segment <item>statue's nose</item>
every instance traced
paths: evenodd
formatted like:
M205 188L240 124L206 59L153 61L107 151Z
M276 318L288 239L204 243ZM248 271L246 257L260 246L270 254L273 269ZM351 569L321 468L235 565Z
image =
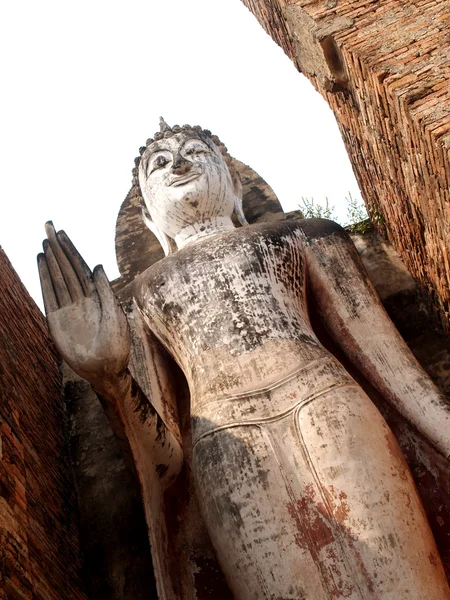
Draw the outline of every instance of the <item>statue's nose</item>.
M184 158L181 154L177 154L173 161L172 167L172 171L174 174L181 175L188 172L192 166L192 162Z

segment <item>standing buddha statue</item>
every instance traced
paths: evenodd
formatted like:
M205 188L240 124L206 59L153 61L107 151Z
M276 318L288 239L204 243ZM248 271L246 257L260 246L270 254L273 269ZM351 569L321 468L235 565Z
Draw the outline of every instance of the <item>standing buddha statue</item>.
M334 600L450 600L450 593L440 559L409 470L396 439L373 402L337 358L320 342L309 317L314 308L337 346L381 394L446 459L450 454L449 414L446 400L421 368L385 312L345 231L333 221L315 219L247 225L243 214L239 179L224 145L208 131L195 126L170 127L162 121L161 129L142 149L134 170L134 185L142 199L144 221L159 240L167 256L134 279L128 291L144 324L180 366L189 386L192 439L192 471L201 514L226 581L237 600L275 599ZM127 319L100 266L91 272L65 233L50 225L39 265L49 328L58 350L74 371L90 382L128 446L141 486L156 573L164 573L164 542L155 538L155 514L162 514L158 499L176 480L187 454L176 429L136 382L129 367L130 337ZM178 595L161 574L158 586L160 598L174 598Z

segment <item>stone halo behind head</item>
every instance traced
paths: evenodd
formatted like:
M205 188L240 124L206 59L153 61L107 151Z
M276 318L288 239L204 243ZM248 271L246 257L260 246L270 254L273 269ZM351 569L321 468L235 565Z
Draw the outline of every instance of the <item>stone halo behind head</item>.
M117 263L121 277L113 283L117 292L153 264L164 257L164 253L158 241L142 221L141 208L140 189L133 185L121 206L116 222L115 245ZM240 161L230 157L231 168L238 172L241 178L243 191L243 208L244 214L249 224L267 220L277 220L276 215L283 215L283 209L271 187L252 169Z

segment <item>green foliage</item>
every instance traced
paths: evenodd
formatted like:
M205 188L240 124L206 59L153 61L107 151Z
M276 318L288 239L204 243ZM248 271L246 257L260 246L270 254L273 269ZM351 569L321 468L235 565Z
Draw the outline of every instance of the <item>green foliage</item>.
M352 197L351 192L345 199L347 203L347 221L346 225L348 225L351 232L363 234L367 233L371 229L372 225L364 203L362 201Z
M347 206L347 219L343 224L335 213L335 206L330 204L327 197L324 204L318 203L312 198L302 197L300 206L305 218L324 218L331 219L339 223L353 232L363 234L367 233L372 227L372 223L381 224L385 221L383 217L379 212L371 211L370 219L363 202L353 197L349 191L348 197L345 198Z
M325 205L320 204L315 202L313 198L309 199L306 197L302 197L301 200L300 208L305 218L324 218L328 219L337 220L334 214L335 206L330 206L327 196L325 200Z

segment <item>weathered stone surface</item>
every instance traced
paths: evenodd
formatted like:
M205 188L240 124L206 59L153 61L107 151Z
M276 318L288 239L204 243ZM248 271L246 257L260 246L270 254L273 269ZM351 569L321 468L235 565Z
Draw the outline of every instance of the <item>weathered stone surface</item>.
M277 215L283 212L281 205L270 186L252 169L248 166L236 159L232 159L232 163L234 167L239 173L242 184L242 201L244 214L249 224L254 223L266 219L270 219L271 215Z
M121 277L114 282L113 286L116 291L131 282L135 276L141 273L155 262L164 257L164 253L156 237L143 223L140 202L133 187L128 194L122 205L117 219L115 245L117 262ZM272 189L255 171L240 161L232 159L234 166L239 173L242 181L243 203L244 214L250 224L262 219L270 219L271 215L282 215L282 208Z
M350 233L352 239L373 284L388 313L405 339L409 340L425 331L435 331L432 316L420 297L419 291L414 280L391 245L372 229L363 235L356 233Z
M0 248L0 599L7 600L86 600L80 577L81 563L79 551L78 512L68 450L67 419L61 391L61 377L58 366L58 360L43 317L16 275L2 250Z
M49 325L58 348L73 369L91 383L102 403L113 430L131 457L140 482L152 554L158 598L199 599L198 572L215 598L227 597L227 586L203 563L209 552L207 536L193 534L191 519L201 513L221 570L235 598L280 597L382 599L448 600L449 590L439 555L398 439L419 479L425 474L430 485L419 486L441 543L446 540L446 513L438 503L446 497L447 460L450 453L449 416L447 399L422 369L384 311L351 241L339 225L324 219L302 220L274 217L270 221L242 227L241 187L224 146L205 129L175 126L172 131L163 121L156 142L150 139L135 164L133 185L145 203L144 220L163 246L167 256L144 271L121 294L129 328L100 268L91 274L68 241L49 226L40 268ZM186 379L191 397L178 393L176 372L164 355L167 351L177 362ZM384 278L386 297L392 297L397 277ZM374 273L387 262L380 251L376 256ZM404 285L410 287L406 272L396 263ZM176 502L184 490L189 496L183 503ZM380 409L381 415L365 393L366 389ZM190 503L193 482L197 499ZM207 561L216 565L213 551ZM329 39L324 47L334 50Z
M83 537L91 598L118 599L130 589L136 598L156 597L147 579L151 578L152 564L139 529L143 513L141 501L137 496L137 485L126 466L117 441L113 435L98 401L89 385L66 371L66 393L72 425L72 451L82 514ZM352 238L385 306L420 361L443 391L450 395L450 341L433 329L432 320L422 304L414 282L390 245L372 231L366 235L352 234ZM172 567L173 577L182 585L192 577L192 559L199 560L208 544L192 489L189 412L189 399L183 378L176 365L172 365L172 374L176 375L179 407L185 407L179 421L188 458L185 469L175 487L166 494L167 513L179 515L176 522L172 522L171 556L177 557ZM386 408L372 389L370 393L384 413L390 425L400 436L400 443L407 456L445 565L450 569L450 518L445 503L448 475L443 477L436 457L413 440L401 417ZM197 565L196 585L199 598L206 600L211 596L211 581L221 582L214 557L208 556ZM299 218L295 213L272 213L275 220ZM214 591L216 598L228 596L223 584ZM190 545L186 545L187 534L191 539ZM145 381L141 375L139 381L145 387ZM131 572L135 577L130 581Z
M385 233L411 273L438 309L443 327L449 330L450 294L450 219L448 209L450 198L450 13L447 0L421 0L414 2L395 0L243 0L266 30L326 99L334 112L368 210L376 227Z
M450 399L450 339L436 328L433 316L422 302L422 295L392 247L382 238L373 231L364 235L352 234L352 238L375 287L387 311L417 359L446 396ZM407 459L441 555L448 579L450 580L450 468L448 462L439 457L430 446L405 420L399 413L388 406L369 384L356 373L352 372L354 376L359 379L393 430ZM351 370L351 365L346 364L347 368Z
M79 501L83 551L86 576L86 585L90 600L150 600L157 597L147 533L139 485L131 465L127 464L118 440L114 435L99 401L89 384L77 376L65 365L64 370L64 394L69 416L71 454Z
M411 381L417 376L428 390L427 378L415 371L414 362L368 291L361 290L363 274L352 266L352 250L344 251L333 234L332 225L303 223L279 223L238 230L187 247L154 265L135 282L134 293L145 318L182 367L194 393L191 402L195 474L200 505L221 565L237 598L247 598L251 592L262 594L265 585L288 597L286 582L292 583L293 594L321 598L353 592L356 599L355 580L345 575L346 554L337 540L349 535L349 545L371 574L362 586L366 593L375 585L380 598L387 594L386 582L395 587L399 597L410 598L412 586L419 599L428 588L429 567L414 568L416 583L407 585L409 568L403 569L401 579L392 567L400 557L396 550L388 550L388 539L375 546L357 543L361 538L394 535L406 564L416 552L435 555L435 550L422 550L428 526L417 518L421 510L393 439L371 404L316 345L305 318L304 278L306 259L312 284L319 276L309 254L313 236L318 234L318 258L342 301L355 316L342 325L338 340L346 347L346 337L358 339L360 362L350 349L351 356L362 368L370 362L402 361ZM329 298L325 279L311 301L329 309L328 324L341 309L338 302ZM294 546L291 525L297 515L296 544L310 551L323 576L319 578ZM447 598L442 576L436 573L434 596ZM277 306L286 307L282 322L278 322L279 311L272 312L272 291L277 289ZM388 368L385 374L400 396L403 383L395 383ZM341 514L337 530L327 510ZM411 386L409 399L412 405L419 390ZM305 254L301 253L301 232L306 231ZM383 533L381 524L388 512L390 525ZM331 260L326 245L336 244ZM387 559L381 577L380 555ZM278 476L280 465L288 483ZM290 498L292 513L284 514ZM366 376L378 377L366 367ZM230 281L243 282L232 289ZM389 452L383 445L389 437ZM402 552L408 546L409 560ZM358 500L362 493L368 504ZM240 545L244 531L246 545ZM333 391L320 398L329 387ZM323 514L314 512L322 505ZM219 329L224 337L214 336ZM349 434L353 442L344 441ZM300 570L302 577L292 576Z

